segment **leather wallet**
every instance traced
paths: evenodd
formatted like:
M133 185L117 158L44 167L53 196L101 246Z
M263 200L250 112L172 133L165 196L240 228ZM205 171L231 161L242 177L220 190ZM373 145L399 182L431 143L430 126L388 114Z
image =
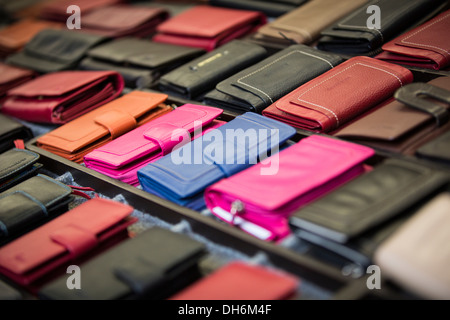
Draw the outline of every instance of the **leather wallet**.
M83 161L84 155L106 143L135 128L145 123L171 111L171 107L162 103L168 98L165 94L143 92L136 90L122 96L63 125L39 137L36 141L37 146L67 159L80 163Z
M13 148L0 154L0 193L11 187L27 179L32 176L37 174L37 171L43 166L38 162L40 155L32 151L21 149Z
M10 241L26 232L30 231L56 217L68 210L68 205L72 200L71 194L73 189L45 175L39 174L8 189L0 194L0 240L2 244L8 241Z
M245 263L240 261L233 261L195 282L191 285L172 296L168 300L287 300L296 295L297 288L300 286L300 279L290 274L274 271L267 267Z
M15 119L0 113L0 154L14 147L14 140L23 140L24 142L29 140L34 137L33 133L29 127L23 124Z
M313 203L297 211L290 217L289 222L292 227L308 231L339 243L344 243L385 222L400 214L420 201L425 199L448 183L449 176L439 171L411 162L395 159L388 159L370 171Z
M446 34L450 27L450 10L447 10L425 23L401 35L382 46L383 52L379 54L376 58L390 62L406 65L437 70L444 69L450 66L450 41Z
M372 56L380 52L381 46L398 35L403 33L408 29L429 19L431 15L435 15L438 10L442 10L442 4L446 1L440 0L400 0L396 1L384 0L372 0L334 24L321 32L322 36L317 43L317 47L322 50L354 55L367 55ZM368 23L373 12L368 12L368 8L375 4L380 10L379 26L369 30Z
M432 140L450 129L448 105L450 101L450 77L438 77L426 83L414 83L407 85L396 91L394 97L358 117L331 134L337 137L391 152L413 155L419 147ZM434 93L436 88L446 89L447 95L447 106L439 104ZM434 102L428 99L431 95L435 96ZM401 101L397 99L398 94Z
M253 10L262 12L269 17L277 17L284 14L289 12L295 9L306 2L306 0L209 0L209 4L215 6L232 8L246 10Z
M1 301L12 300L23 300L23 295L17 290L6 283L0 280L0 299Z
M141 126L88 153L84 158L84 163L87 167L116 179L123 181L132 185L138 185L137 171L148 164L170 153L174 147L179 147L184 144L199 136L196 132L200 129L202 135L209 130L217 127L225 122L214 120L224 112L220 109L206 106L186 104L177 108L173 111Z
M3 63L0 63L0 73L2 76L0 80L0 101L4 99L1 99L6 95L7 91L28 81L34 78L37 74L33 71L15 67L10 65L7 65Z
M71 264L75 264L88 254L92 254L95 249L99 249L111 239L128 237L127 227L138 219L129 217L134 210L131 206L107 199L93 198L79 205L40 227L28 233L0 248L0 273L17 283L33 291L43 283L47 282L49 278L54 276Z
M421 158L448 163L450 162L450 131L447 132L425 144L418 149L415 154Z
M89 49L109 39L103 36L67 30L45 29L36 34L24 47L20 52L7 56L6 63L43 73L47 73L71 69L75 69L80 61L86 54Z
M413 76L410 70L403 67L377 60L373 58L360 56L351 58L341 64L299 87L275 102L263 111L263 115L285 122L295 127L315 132L326 133L334 130L385 100L392 97L397 89L413 81Z
M82 27L79 31L93 33L109 37L115 38L127 36L140 37L148 37L154 34L156 30L156 26L169 18L169 12L163 8L153 8L144 6L120 4L116 5L105 6L94 10L84 15L82 21Z
M67 290L66 282L67 278L63 276L48 284L39 291L39 297L43 299L66 300L103 300L136 299L159 300L164 299L200 278L199 262L207 253L206 249L203 244L183 234L176 233L162 228L154 227L139 234L135 237L127 240L102 254L81 265L83 284L79 290Z
M448 245L449 235L447 227L450 223L448 211L450 204L450 196L449 192L443 192L432 199L419 210L393 234L376 250L374 259L376 264L380 266L384 276L395 283L423 298L434 300L450 300L450 276L446 267L450 261L450 253Z
M213 89L217 83L254 64L267 57L268 53L263 47L246 41L235 39L210 52L203 55L169 72L161 77L158 84L160 90L170 95L177 96L198 101L202 100L201 96Z
M152 37L153 41L196 47L210 51L230 41L241 37L254 31L262 25L266 23L266 17L262 12L224 8L202 5L198 5L184 11L162 23L157 26L157 34Z
M267 155L269 151L278 148L296 133L295 129L289 126L254 113L249 112L238 116L222 126L187 144L156 161L138 170L138 178L143 190L169 200L180 205L196 210L200 210L206 207L203 194L205 188L223 178L230 176L255 164Z
M77 0L76 2L72 0L52 0L54 1L49 1L43 4L39 10L39 17L46 20L52 20L61 21L65 22L72 13L67 13L67 8L71 5L77 5L80 9L80 11L83 15L100 8L106 6L108 6L123 2L123 0Z
M14 117L31 122L64 124L114 99L120 95L124 87L124 82L122 77L119 73L112 71L61 71L42 75L8 91L7 95L2 107L2 112Z
M275 101L287 94L299 86L340 64L343 60L340 56L316 50L305 45L294 45L282 50L218 83L213 91L206 94L204 100L205 104L219 107L242 113L246 111L250 111L260 113Z
M86 58L81 61L79 68L89 70L114 70L121 73L125 81L126 88L144 88L154 86L162 75L170 70L199 56L206 51L197 48L161 43L130 37L125 38L117 39L96 47L89 51Z
M294 43L299 44L311 44L317 40L320 36L321 31L341 18L364 4L366 0L343 0L338 2L331 0L314 0L307 2L303 5L277 18L258 29L252 37L253 40L263 44L273 45L275 44L281 47L286 47Z
M278 164L272 174L261 175L263 163L258 164L231 177L220 181L207 188L205 192L205 199L207 206L216 217L258 238L269 241L278 241L283 239L291 233L288 223L289 216L296 210L304 206L361 174L365 171L364 162L373 156L375 152L367 147L318 135L312 135L272 156L272 163Z

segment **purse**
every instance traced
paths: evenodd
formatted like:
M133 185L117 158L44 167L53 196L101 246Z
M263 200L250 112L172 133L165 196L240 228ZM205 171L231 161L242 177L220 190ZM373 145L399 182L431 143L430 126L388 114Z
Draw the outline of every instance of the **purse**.
M306 2L306 0L209 0L209 4L213 6L232 8L238 9L259 11L262 12L269 17L277 17L284 14L289 12L295 9Z
M10 149L15 147L14 140L23 140L24 142L30 140L34 135L30 128L15 119L0 113L0 154Z
M124 88L124 82L122 77L119 73L112 71L61 71L42 75L8 91L2 107L2 112L11 116L24 120L33 122L63 124L75 119L84 114L95 109L119 96Z
M3 100L3 97L6 95L7 91L24 83L32 79L36 76L35 72L31 70L28 70L0 63L0 74L2 74L0 81L0 99Z
M135 128L145 123L171 111L171 107L162 103L167 99L167 95L163 94L138 91L133 91L120 97L65 124L37 138L36 145L43 149L65 158L79 163L83 162L84 155L106 143Z
M392 97L397 89L413 81L413 74L407 69L397 65L383 62L373 58L360 56L351 58L334 68L328 71L299 87L276 101L263 111L263 115L285 122L295 127L314 132L326 133L339 128L346 123L385 100Z

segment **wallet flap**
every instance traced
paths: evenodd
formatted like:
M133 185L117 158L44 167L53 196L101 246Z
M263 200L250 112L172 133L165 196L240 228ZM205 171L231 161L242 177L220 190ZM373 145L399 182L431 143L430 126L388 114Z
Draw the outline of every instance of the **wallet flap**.
M49 234L49 238L56 243L64 247L69 253L72 259L76 258L95 247L98 243L97 239L96 234L77 225L71 225L69 224L58 229Z
M109 132L112 138L113 139L132 129L136 127L137 123L135 117L131 115L124 110L113 109L101 114L94 118L94 122L101 125L106 128Z
M169 123L161 123L156 125L152 126L143 133L144 137L154 142L160 146L163 155L169 154L175 146L181 146L183 141L185 143L190 142L191 138L190 132L186 129Z
M7 85L13 85L20 84L22 79L25 81L26 79L30 79L35 75L34 71L20 68L5 64L6 63L0 63L0 73L2 76L0 80L0 84L1 88L0 91L0 95L4 94L9 89L13 88ZM4 92L3 90L4 87Z
M37 153L27 150L14 148L0 154L0 183L6 180L11 178L27 168L37 162L40 157Z

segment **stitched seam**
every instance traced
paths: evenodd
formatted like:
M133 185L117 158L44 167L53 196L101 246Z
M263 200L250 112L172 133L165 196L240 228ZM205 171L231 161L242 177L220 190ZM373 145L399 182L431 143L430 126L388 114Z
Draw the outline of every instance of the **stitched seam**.
M10 176L27 167L31 165L33 161L38 161L36 160L40 157L28 151L19 149L17 152L22 152L29 153L32 157L33 155L33 159L31 159L24 164L11 171L7 171L5 174L1 175L0 174L0 178L2 178Z
M46 180L61 187L67 191L69 193L67 194L63 194L57 197L51 201L47 202L46 205L49 206L62 199L72 192L72 189L66 185L65 185L58 181L52 179L40 174L36 175L38 176L45 179Z

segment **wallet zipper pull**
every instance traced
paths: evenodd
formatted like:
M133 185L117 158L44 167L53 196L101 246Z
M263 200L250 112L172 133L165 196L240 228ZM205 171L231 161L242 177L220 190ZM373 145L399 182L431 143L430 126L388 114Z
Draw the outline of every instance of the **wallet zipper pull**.
M244 206L243 202L239 200L232 201L230 213L232 214L231 224L235 225L234 224L235 217L244 211Z

